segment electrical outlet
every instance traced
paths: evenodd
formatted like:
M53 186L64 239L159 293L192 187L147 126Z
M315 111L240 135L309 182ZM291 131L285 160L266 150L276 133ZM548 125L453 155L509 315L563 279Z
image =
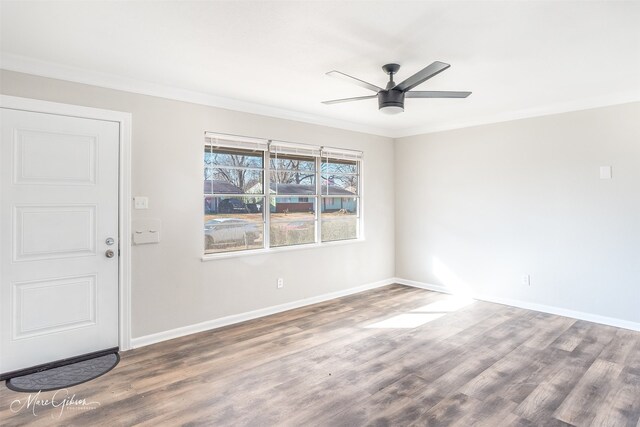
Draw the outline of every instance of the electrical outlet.
M522 285L529 286L531 286L530 275L523 275L521 279Z
M277 281L277 288L279 289L284 287L284 279L282 278L278 278Z

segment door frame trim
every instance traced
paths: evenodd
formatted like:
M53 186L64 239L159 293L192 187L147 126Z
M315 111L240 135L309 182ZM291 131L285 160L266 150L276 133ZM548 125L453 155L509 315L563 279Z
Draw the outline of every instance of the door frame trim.
M122 351L131 349L131 206L131 143L132 117L131 113L46 101L42 100L4 95L0 95L0 107L10 109L108 121L119 123L119 190L118 203L119 245L120 255L118 259L119 269L119 302L118 306L119 314L119 346Z

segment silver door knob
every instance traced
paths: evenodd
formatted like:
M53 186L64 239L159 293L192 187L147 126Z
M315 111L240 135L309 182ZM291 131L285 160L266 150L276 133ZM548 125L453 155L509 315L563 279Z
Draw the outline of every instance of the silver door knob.
M106 245L110 245L109 246L114 244L114 242L115 242L113 238L110 237L105 240Z
M108 250L105 252L105 256L108 258L113 258L114 256L114 251L112 250Z

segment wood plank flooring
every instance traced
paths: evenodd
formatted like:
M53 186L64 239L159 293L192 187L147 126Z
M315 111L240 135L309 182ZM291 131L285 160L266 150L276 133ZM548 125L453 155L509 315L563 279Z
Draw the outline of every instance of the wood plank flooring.
M640 333L562 317L478 301L465 305L448 295L397 285L393 285L207 332L184 337L123 353L121 363L105 376L58 393L55 398L56 406L42 401L53 398L54 392L28 395L0 388L0 425L157 426L187 425L228 426L623 426L640 427Z

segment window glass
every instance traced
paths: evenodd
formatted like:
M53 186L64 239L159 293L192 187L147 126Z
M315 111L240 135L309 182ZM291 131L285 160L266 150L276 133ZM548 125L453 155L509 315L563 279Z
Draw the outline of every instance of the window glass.
M216 148L205 144L204 161L204 200L204 253L208 254L264 248L265 221L264 208L265 199L264 192L264 151L258 151L238 149Z
M316 233L315 198L308 198L304 201L300 198L296 196L288 197L271 197L270 210L270 246L273 247L314 243Z
M285 156L272 154L270 162L270 186L273 192L277 192L277 194L298 194L301 192L308 194L315 194L316 172L316 162L315 158L292 156Z
M315 157L288 155L272 153L270 160L270 194L279 196L270 198L270 246L274 247L316 243L316 217L317 189L316 184L317 174Z
M235 149L236 150L215 148L211 146L205 146L205 156L204 160L205 166L209 165L256 168L261 169L263 168L263 152L259 151L254 151Z
M322 185L321 194L326 195L348 196L353 195L357 195L359 191L359 178L358 161L332 159L324 157L321 164L321 183Z
M323 242L351 239L356 239L358 236L358 223L359 219L358 210L358 198L352 197L327 197L323 196L321 200L321 236Z
M238 192L243 194L248 193L254 194L263 192L263 185L262 183L263 171L259 170L243 169L215 168L205 168L205 180L210 181L209 187L213 195L220 191L224 194Z
M322 160L321 172L324 174L358 174L358 162L354 161L340 160L336 160L329 158L324 157Z

